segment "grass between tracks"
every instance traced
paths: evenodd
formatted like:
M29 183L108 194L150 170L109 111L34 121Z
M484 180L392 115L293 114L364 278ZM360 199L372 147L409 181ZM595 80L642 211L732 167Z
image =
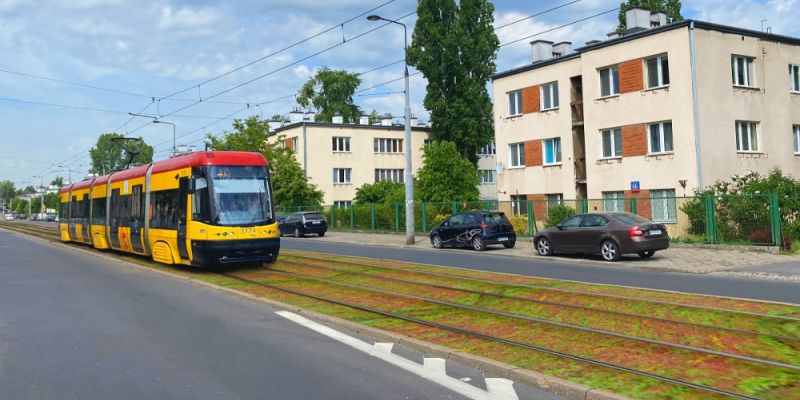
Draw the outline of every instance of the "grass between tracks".
M800 399L800 375L798 371L587 332L547 325L508 317L455 309L451 307L289 276L272 270L238 269L235 274L274 285L424 320L476 331L506 339L606 362L764 399ZM247 283L211 272L193 271L145 262L148 266L290 304L517 366L639 399L710 399L716 397L705 392L542 353L369 313ZM798 360L797 343L791 344L765 336L717 332L710 328L663 323L659 321L637 321L632 318L532 304L521 304L518 300L500 299L427 286L385 281L377 278L344 274L297 265L293 256L301 254L285 251L273 268L308 275L457 303L466 304L644 337L653 338L795 364ZM654 298L664 301L778 315L800 315L800 307L625 288L614 288L597 285L421 266L375 260L368 260L372 263L492 280L570 289L585 292L611 294L643 299ZM718 326L748 327L784 334L796 331L757 320L755 316L728 315L723 312L684 308L677 317ZM589 306L645 315L658 314L652 303L641 305L632 300L605 298L588 299ZM446 285L526 297L529 290L540 290L454 279L446 279ZM586 296L556 291L549 300L576 302ZM352 271L376 273L382 271L349 264ZM362 259L324 255L337 261L366 262ZM391 272L396 278L409 273ZM709 314L696 318L692 314ZM342 264L330 263L340 269Z

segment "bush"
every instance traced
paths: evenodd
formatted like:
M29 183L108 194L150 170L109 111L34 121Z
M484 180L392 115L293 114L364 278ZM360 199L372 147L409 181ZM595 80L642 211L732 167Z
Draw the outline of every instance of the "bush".
M548 217L545 226L547 228L556 226L557 225L564 220L576 214L575 209L571 207L563 205L553 205L548 210Z
M509 218L509 221L512 225L516 234L520 235L524 235L528 233L528 217L525 215L514 215Z

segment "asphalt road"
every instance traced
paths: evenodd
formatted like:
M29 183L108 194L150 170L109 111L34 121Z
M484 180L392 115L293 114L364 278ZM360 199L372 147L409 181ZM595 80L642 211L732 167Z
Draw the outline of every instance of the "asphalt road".
M568 258L539 260L492 255L490 251L481 253L466 249L424 250L316 241L312 238L290 238L284 237L281 242L282 248L287 249L311 251L445 266L588 282L629 286L703 294L786 302L800 304L800 282L759 279L751 279L727 276L649 271L626 268L604 267L574 263L570 263Z
M438 385L339 343L278 316L271 308L234 296L140 270L124 264L20 236L0 230L0 399L436 399L458 399L462 397ZM556 398L544 394L535 398Z

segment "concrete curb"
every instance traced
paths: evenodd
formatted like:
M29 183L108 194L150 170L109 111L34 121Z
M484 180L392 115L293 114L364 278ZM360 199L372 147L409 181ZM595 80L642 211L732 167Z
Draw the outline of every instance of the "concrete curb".
M347 330L382 340L388 341L465 365L486 372L547 391L572 400L632 400L634 399L529 370L483 357L461 352L442 346L426 342L403 335L386 331L288 304L195 279L156 269L100 252L96 249L76 247L59 242L49 240L8 230L13 233L41 241L46 244L77 251L88 255L99 256L120 265L130 266L140 270L184 281L192 285L206 288L219 292L233 295L280 310L290 311L337 328Z

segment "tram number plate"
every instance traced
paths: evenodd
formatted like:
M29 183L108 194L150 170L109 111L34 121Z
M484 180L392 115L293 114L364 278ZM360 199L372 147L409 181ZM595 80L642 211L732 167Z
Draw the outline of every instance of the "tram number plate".
M256 228L252 227L254 228L242 228L241 234L255 234L256 232Z

